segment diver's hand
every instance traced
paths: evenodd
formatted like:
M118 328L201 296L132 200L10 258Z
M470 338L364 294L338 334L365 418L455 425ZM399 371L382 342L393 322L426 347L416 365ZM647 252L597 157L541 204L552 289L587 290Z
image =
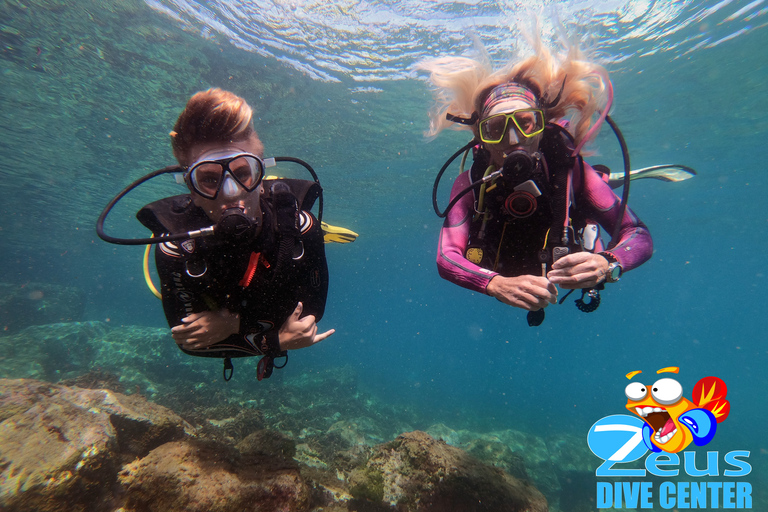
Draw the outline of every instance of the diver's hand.
M300 317L303 311L303 304L300 301L292 314L284 323L279 330L280 350L292 350L304 348L310 346L323 340L335 333L334 329L318 334L318 327L315 320L315 316L309 315L301 319Z
M552 266L552 270L547 274L547 278L553 283L565 289L572 289L591 288L605 281L609 263L607 259L600 255L588 252L580 252L569 254L557 260Z
M207 311L191 314L181 320L183 324L171 328L172 336L180 347L189 350L198 350L206 348L225 339L231 335L239 332L240 322L239 315L226 309L215 311Z
M504 277L496 274L486 287L486 292L500 301L509 305L530 311L535 311L557 302L557 288L545 278L540 276L526 275L515 277Z

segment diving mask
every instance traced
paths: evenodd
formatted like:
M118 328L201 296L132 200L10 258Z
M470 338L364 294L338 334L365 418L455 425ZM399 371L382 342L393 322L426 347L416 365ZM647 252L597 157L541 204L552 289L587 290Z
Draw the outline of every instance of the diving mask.
M206 155L210 158L198 161L190 166L184 177L189 186L197 193L207 199L214 200L223 187L225 195L234 195L236 188L233 180L249 193L255 190L260 184L264 175L265 165L261 158L253 154L240 152L227 154L219 159L210 159L211 155Z
M479 131L481 140L486 143L491 144L496 144L501 143L509 128L510 120L519 134L526 138L531 138L543 132L545 127L543 111L539 109L519 109L506 113L501 113L492 115L481 120L479 124Z

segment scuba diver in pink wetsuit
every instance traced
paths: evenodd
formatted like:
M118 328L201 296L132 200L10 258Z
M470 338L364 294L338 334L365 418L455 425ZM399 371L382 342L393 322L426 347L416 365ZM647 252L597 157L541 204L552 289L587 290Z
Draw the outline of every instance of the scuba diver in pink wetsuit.
M599 290L649 259L653 248L649 230L626 205L629 179L628 154L622 137L610 118L606 118L619 137L625 157L625 193L623 201L613 193L606 174L586 164L580 153L585 143L594 139L612 104L612 87L604 68L580 59L573 48L563 62L558 62L538 43L536 55L494 74L483 63L467 58L441 58L421 63L420 68L431 73L430 81L436 88L437 104L431 115L431 132L433 136L452 123L472 130L474 139L451 157L438 175L433 196L435 211L445 219L439 238L437 261L439 273L443 278L468 289L490 295L507 304L528 310L528 325L538 325L544 320L544 308L558 301L558 288L583 290L576 304L583 311L593 311L600 304ZM449 205L443 213L436 205L437 183L450 162L472 149L474 161L470 169L461 173L454 182ZM599 235L599 225L612 235L611 242L604 248Z

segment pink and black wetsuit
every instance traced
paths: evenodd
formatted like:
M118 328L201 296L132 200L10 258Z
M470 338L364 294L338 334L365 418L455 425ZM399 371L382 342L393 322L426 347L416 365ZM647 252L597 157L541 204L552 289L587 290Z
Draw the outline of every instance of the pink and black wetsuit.
M489 236L489 246L498 245L502 263L497 271L491 270L493 265L480 265L469 261L465 255L472 241L473 231L473 219L475 215L475 194L468 193L458 201L446 217L439 238L437 263L440 276L453 283L474 291L486 293L486 287L493 277L500 274L507 277L528 274L542 275L530 261L535 261L536 255L515 258L516 241L521 240L521 236L528 236L527 231L540 231L542 226L532 226L528 230L519 228L517 234L507 232L499 237L498 229L495 241L493 233ZM610 251L601 251L615 258L622 266L624 271L630 270L650 259L653 249L652 240L648 229L628 207L620 221L620 200L613 192L610 187L592 167L585 163L581 165L578 159L573 159L572 180L573 187L570 217L583 219L583 223L597 224L610 234L616 223L621 222L619 241ZM451 199L472 183L469 170L458 176L453 185ZM564 172L568 169L549 168L549 173ZM529 243L524 252L531 252ZM546 239L545 232L538 237ZM528 258L525 264L516 264ZM503 247L499 238L505 239Z

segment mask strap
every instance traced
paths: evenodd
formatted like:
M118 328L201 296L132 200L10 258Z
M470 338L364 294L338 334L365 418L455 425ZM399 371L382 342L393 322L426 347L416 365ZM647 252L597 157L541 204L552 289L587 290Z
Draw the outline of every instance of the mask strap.
M554 107L559 103L561 96L563 92L567 77L567 75L566 74L563 81L560 89L557 95L553 101L543 104L544 109L549 109Z
M474 125L478 121L479 117L478 112L473 112L473 114L468 118L457 116L446 112L446 119L449 121L465 125Z

